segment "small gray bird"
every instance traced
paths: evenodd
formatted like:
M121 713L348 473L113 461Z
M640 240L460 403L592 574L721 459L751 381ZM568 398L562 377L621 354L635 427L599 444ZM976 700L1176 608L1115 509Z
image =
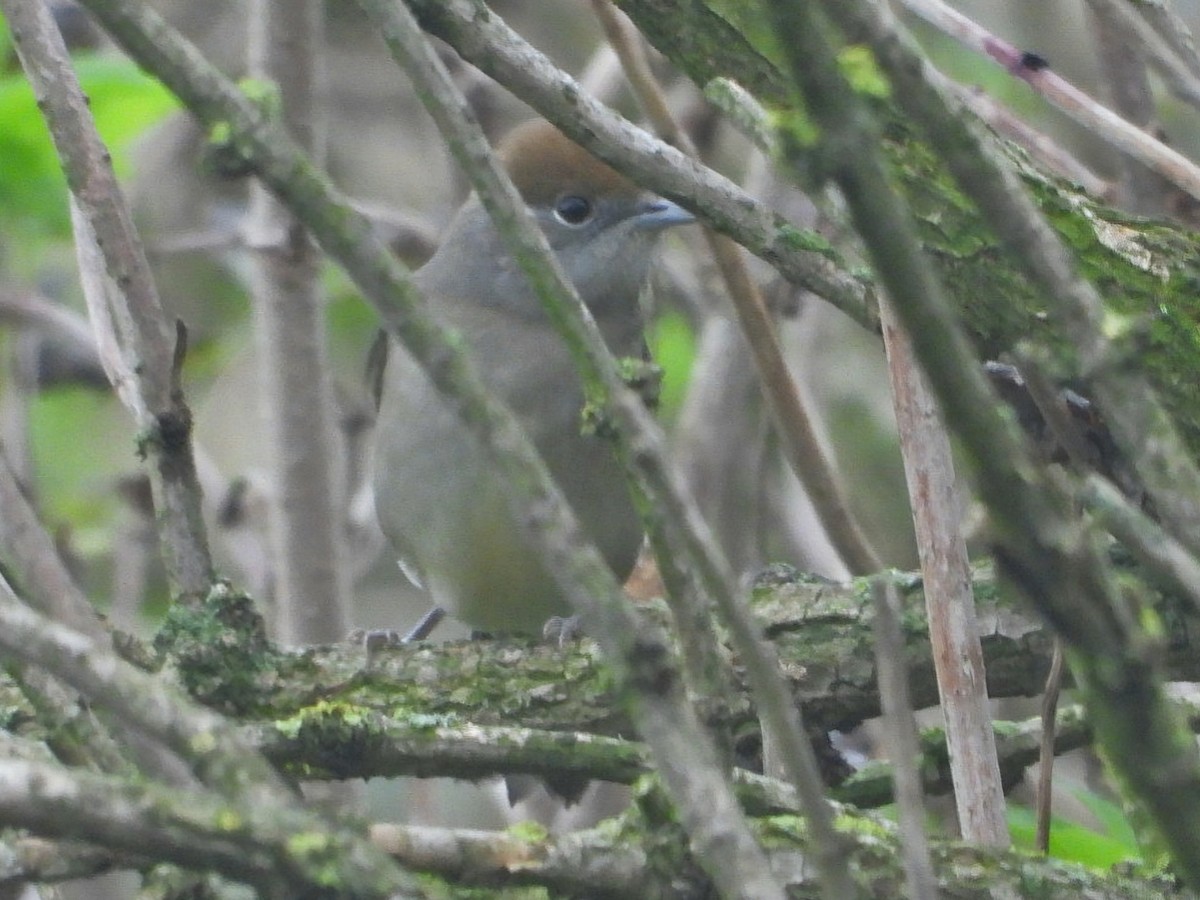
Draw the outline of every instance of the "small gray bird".
M376 437L374 482L377 514L383 530L441 607L474 629L502 633L540 633L547 618L571 614L563 595L523 535L499 478L481 447L402 347L390 338ZM455 216L437 252L414 276L441 322L462 336L473 363L491 389L509 405L536 446L585 531L621 581L630 573L643 535L620 470L603 438L581 433L582 389L568 353L475 196ZM643 337L638 301L662 230L694 220L682 207L646 192L584 151L545 121L533 121L517 128L500 146L501 160L600 328L611 351L618 356L640 356Z

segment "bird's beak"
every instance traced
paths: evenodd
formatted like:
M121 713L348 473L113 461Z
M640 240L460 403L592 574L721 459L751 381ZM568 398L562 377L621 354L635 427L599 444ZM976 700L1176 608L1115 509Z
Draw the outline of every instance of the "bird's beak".
M696 221L695 216L674 202L661 198L653 198L642 203L634 216L635 226L640 229L661 230L673 226L690 224Z

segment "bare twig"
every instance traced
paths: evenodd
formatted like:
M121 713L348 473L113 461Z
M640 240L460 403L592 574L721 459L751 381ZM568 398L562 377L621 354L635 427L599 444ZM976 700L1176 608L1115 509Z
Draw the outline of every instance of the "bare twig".
M132 0L87 0L87 6L106 28L141 64L153 70L207 126L224 122L242 156L307 225L328 252L341 262L375 304L387 325L425 369L433 385L452 400L461 417L496 462L498 477L522 509L537 511L520 517L574 607L586 612L621 683L641 688L629 697L639 730L683 795L680 804L698 847L723 851L705 858L707 866L732 865L718 875L734 895L781 896L780 887L767 871L724 782L715 753L682 689L682 679L663 640L630 613L611 574L595 549L582 545L577 524L521 428L484 390L459 349L433 322L397 263L372 234L368 222L343 206L333 206L331 189L304 160L285 132L257 109L151 9ZM539 242L545 238L527 222Z
M305 810L273 768L234 727L217 714L197 706L165 687L156 676L141 672L73 630L54 623L23 607L0 579L0 652L24 663L43 667L121 723L123 734L146 739L186 763L189 771L202 783L218 793L211 799L237 811L233 814L270 822L273 816L289 817L298 829L323 834L344 848L337 854L339 874L349 884L368 880L401 888L405 883L401 874L384 859L361 844L360 839ZM20 786L19 779L4 786L15 793L1 805L9 815L27 817L7 819L12 825L43 826L48 834L79 834L74 830L103 820L105 802L92 800L96 817L58 815L48 793L35 784ZM64 773L60 776L77 785L87 776ZM106 834L102 829L89 835L95 839ZM187 790L174 783L171 791ZM326 862L309 861L323 869Z
M885 575L872 580L871 589L875 614L874 623L875 646L882 703L885 720L885 742L891 766L895 800L897 805L907 884L911 900L934 900L937 896L937 881L933 869L925 826L925 811L918 763L920 745L909 692L903 633L901 629L899 599L894 585Z
M1021 146L1048 171L1077 184L1089 195L1101 199L1112 199L1114 184L1097 174L1049 136L1035 129L1027 122L980 89L966 87L946 77L939 71L930 67L929 72L932 80L948 92L952 93L979 118L999 134Z
M703 232L745 333L787 461L811 497L831 541L853 573L867 574L879 571L883 564L852 514L837 473L819 439L812 420L786 364L773 323L757 285L750 276L739 246L730 238L705 228ZM627 19L612 6L611 0L594 0L593 4L607 36L621 60L635 92L660 137L694 159L699 157L688 135L679 128L647 63L640 38Z
M580 90L578 83L510 28L502 18L474 0L423 0L411 4L425 27L449 43L464 58L508 88L581 145L639 183L703 216L705 221L775 267L790 280L825 299L871 331L879 330L870 282L849 274L846 266L833 261L828 245L820 236L784 220L731 181L683 155L679 150L653 139Z
M7 566L11 566L27 601L49 618L84 634L101 645L107 644L109 636L95 609L76 583L59 556L53 540L43 527L27 501L2 449L0 449L0 545L0 554Z
M1146 19L1192 73L1200 76L1200 58L1190 29L1184 19L1173 7L1171 0L1134 0L1138 8L1138 12Z
M698 158L688 136L679 128L667 103L666 97L653 73L639 33L625 15L616 8L610 0L592 0L591 6L603 30L608 43L616 54L626 78L629 82L639 106L650 120L659 136L693 158Z
M592 403L599 399L618 423L617 455L638 477L633 481L640 509L657 508L649 524L659 526L676 559L686 559L701 572L703 585L720 607L744 657L763 656L763 646L744 606L736 597L734 583L701 517L680 485L680 478L665 466L665 440L639 401L625 388L601 336L517 192L489 150L480 129L464 111L467 106L419 26L403 4L359 0L379 27L394 56L418 86L418 92L491 216L508 249L528 277L550 319L566 341ZM682 822L694 842L706 870L727 896L776 896L782 890L776 878L759 868L764 860L736 806L728 782L716 766L713 743L700 733L690 733L695 764L690 772L679 772L678 756L665 754L660 722L650 722L644 713L634 715L637 726L655 752L660 772L679 808ZM702 643L685 648L688 673L705 697L724 697L729 685L729 672L710 633L689 628L688 635ZM672 599L675 617L692 622L701 616L711 600L703 595ZM606 629L605 619L628 615L615 609L601 612L593 601L575 607L586 619ZM610 659L626 650L600 632L596 634ZM690 730L691 724L680 718L681 709L663 710L675 720L675 727ZM769 675L786 705L791 705L778 679L778 663ZM799 742L804 740L794 713L790 720Z
M350 603L344 472L327 343L324 297L320 281L320 254L310 235L262 184L254 184L245 233L254 260L251 279L259 370L274 480L269 493L270 533L275 558L277 635L286 644L309 644L339 640L349 627ZM318 112L323 48L323 10L317 0L295 0L285 6L265 0L256 0L250 7L250 68L253 76L276 84L283 123L301 145L319 161L324 128Z
M1097 88L1100 96L1118 114L1137 127L1153 134L1157 111L1144 56L1130 40L1130 30L1111 9L1114 4L1097 1L1090 4L1093 39L1100 78ZM1120 175L1116 183L1115 200L1125 209L1142 215L1162 217L1167 210L1171 200L1179 192L1164 178L1122 152L1114 155ZM1138 21L1153 38L1158 37L1139 16Z
M27 327L36 329L48 337L66 342L81 357L94 359L99 366L96 345L96 337L87 320L76 312L33 291L20 292L0 290L0 321L20 327Z
M901 328L889 301L880 304L893 398L925 590L926 606L942 711L946 725L959 822L964 839L984 845L1006 847L1009 843L1003 792L986 689L986 673L975 615L967 552L960 525L960 505L949 439L933 398L918 367L908 337Z
M939 0L901 0L904 6L956 39L999 64L1014 76L1023 79L1038 93L1101 139L1137 159L1195 198L1200 199L1200 167L1099 103L1052 70L1042 58L1021 51Z
M1051 669L1048 676L1042 704L1041 717L1042 734L1039 751L1039 774L1036 797L1036 823L1035 848L1045 855L1049 855L1051 826L1053 773L1055 754L1056 720L1064 666L1062 643L1056 639Z
M1130 549L1143 564L1174 587L1200 612L1200 563L1193 554L1132 503L1108 480L1097 474L1090 474L1079 491L1079 500L1100 527L1108 531Z
M1134 10L1128 0L1086 0L1097 14L1103 16L1120 30L1121 35L1145 62L1157 71L1170 91L1176 96L1195 107L1200 107L1200 75L1177 52L1176 48L1140 14Z
M878 139L859 100L853 98L824 35L832 25L806 4L789 5L776 0L771 5L794 80L802 86L808 109L840 154L831 174L846 197L856 227L897 310L947 418L975 462L980 494L992 515L997 560L1006 576L1049 618L1071 648L1074 672L1084 687L1096 728L1111 760L1154 816L1186 881L1200 885L1200 843L1190 836L1200 831L1200 755L1167 700L1151 646L1126 598L1119 594L1105 562L1079 528L1067 496L1035 471L1027 448L998 413L995 396L983 381L979 366L915 237L910 213L890 185L877 149ZM892 97L925 129L930 145L938 147L963 191L972 197L996 229L1017 246L1036 275L1057 275L1053 291L1087 367L1104 344L1096 317L1102 308L1091 287L1074 276L1069 259L1010 172L997 166L959 115L954 115L923 78L924 60L886 24L880 4L826 0L822 7L853 39L868 42L892 82ZM1176 481L1176 490L1197 479L1186 467L1178 439L1158 409L1136 448L1162 454ZM1106 407L1135 417L1151 406L1141 382L1122 370L1123 385L1107 384ZM1130 411L1124 401L1134 381L1142 409ZM1167 783L1155 776L1165 768L1173 774ZM785 130L791 152L802 152Z
M0 7L6 14L22 64L35 91L81 214L73 217L85 276L95 284L93 310L104 304L116 329L120 363L110 359L118 390L140 429L139 448L156 459L152 481L162 526L161 541L172 585L185 599L202 597L213 577L190 446L190 415L178 386L174 344L129 212L124 202L107 151L98 136L60 34L46 5L35 0L3 0ZM93 248L104 263L92 266ZM103 346L102 322L93 319ZM95 271L106 273L104 279L90 277Z

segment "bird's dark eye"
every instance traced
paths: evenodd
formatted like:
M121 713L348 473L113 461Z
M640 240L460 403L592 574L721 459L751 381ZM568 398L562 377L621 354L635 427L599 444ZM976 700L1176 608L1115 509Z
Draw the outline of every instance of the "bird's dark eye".
M568 195L559 199L556 203L554 209L555 216L562 222L568 225L576 226L582 224L591 217L593 209L591 202L587 198L576 195Z

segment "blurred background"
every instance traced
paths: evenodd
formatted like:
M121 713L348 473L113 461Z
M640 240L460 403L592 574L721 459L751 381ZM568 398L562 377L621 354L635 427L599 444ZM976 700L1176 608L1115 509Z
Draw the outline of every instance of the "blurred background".
M130 419L112 395L87 340L62 176L5 32L0 33L0 437L79 580L120 627L150 635L167 599ZM269 612L276 584L267 534L273 487L249 284L250 255L244 241L249 185L219 171L199 129L162 88L128 65L73 3L54 2L55 12L77 56L80 74L127 188L168 314L185 322L190 338L184 377L220 572L253 593ZM797 483L779 457L749 362L709 255L695 228L668 235L647 318L652 350L666 372L661 416L675 453L730 559L747 579L773 561L836 579L847 575ZM406 264L420 265L467 190L400 70L351 0L328 0L317 115L325 168L338 189L366 211ZM817 416L855 512L888 565L912 570L916 555L880 343L823 302L782 284L772 271L752 260L779 326L796 379ZM347 491L353 626L406 629L423 613L427 601L405 582L373 524L362 481L372 409L363 373L377 318L340 271L326 263L320 273ZM955 5L1011 42L1047 58L1059 73L1101 98L1108 97L1104 55L1084 0L965 0ZM492 5L510 24L599 96L637 122L639 114L588 1L496 0ZM685 81L655 60L671 103L708 163L802 224L841 234L826 202L803 197ZM1112 150L1045 105L1023 83L919 23L905 18L942 69L964 84L977 86L1055 140L1103 179L1120 181L1123 163ZM154 4L230 76L246 74L247 4L238 0L163 0ZM447 50L444 56L492 139L531 112ZM1193 159L1200 157L1198 118L1151 82L1156 119L1145 124ZM421 786L409 787L453 824L482 824L474 810L457 814ZM1195 28L1196 3L1177 0L1175 10ZM1168 214L1139 206L1142 197L1113 197L1139 213ZM447 624L438 636L462 635Z

